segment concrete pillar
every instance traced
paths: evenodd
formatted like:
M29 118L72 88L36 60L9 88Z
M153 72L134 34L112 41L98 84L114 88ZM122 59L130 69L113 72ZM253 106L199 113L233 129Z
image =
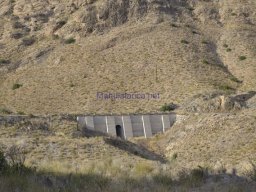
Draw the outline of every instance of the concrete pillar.
M152 131L151 127L150 118L148 115L142 115L142 121L143 125L144 133L145 138L152 137Z
M90 130L95 130L94 124L94 120L93 116L88 116L84 118L86 119L86 128Z
M122 116L123 130L124 134L124 138L127 139L133 137L133 133L131 120L130 116Z
M109 135L116 136L116 130L115 126L116 126L115 122L115 118L112 116L106 116L105 119L106 117L106 122L107 132Z
M169 115L162 115L161 119L162 117L162 122L163 132L165 132L169 127L170 129L171 123L170 125L170 120Z
M83 130L86 126L86 124L85 117L79 116L77 118L77 129L79 130Z

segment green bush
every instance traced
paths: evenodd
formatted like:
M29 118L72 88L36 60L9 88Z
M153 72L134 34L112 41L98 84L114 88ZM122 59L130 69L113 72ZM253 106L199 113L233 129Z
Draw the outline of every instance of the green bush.
M226 49L227 52L231 52L233 50L229 48Z
M241 61L246 60L246 56L240 56L239 59Z
M177 153L174 153L172 157L172 159L177 159L178 155Z
M224 48L228 48L228 45L226 44L223 45Z
M76 40L72 37L67 39L63 42L66 44L72 44L76 42Z
M21 111L18 111L17 114L20 115L25 115L25 113Z
M164 112L171 111L175 110L178 106L177 105L173 103L167 104L165 103L160 109L160 111Z
M172 22L171 26L177 28L179 26L177 25L173 23Z
M186 8L190 11L194 11L194 8L192 7L188 7Z
M204 41L203 39L202 44L208 44L209 42L205 40Z
M12 88L14 90L18 89L24 85L16 83L15 83Z
M181 43L185 44L189 44L189 42L185 40L181 40Z
M75 84L74 83L70 83L70 87L75 87Z
M236 90L228 85L220 85L219 88L220 90L227 91Z
M202 63L205 64L210 64L207 60L203 59L205 60L202 60Z
M0 64L9 64L11 62L8 60L4 59L0 59Z

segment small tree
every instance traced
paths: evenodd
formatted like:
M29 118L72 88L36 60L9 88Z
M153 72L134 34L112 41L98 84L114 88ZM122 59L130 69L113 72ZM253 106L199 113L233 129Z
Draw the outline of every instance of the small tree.
M4 173L6 170L8 166L8 164L5 157L3 152L1 150L0 153L0 175Z
M15 83L12 88L13 90L18 89L24 85L16 83Z
M9 165L12 169L12 171L16 172L17 170L20 174L21 173L26 170L26 168L24 164L26 159L26 154L24 148L16 145L12 145L8 150L7 149L6 156L7 161L8 159Z

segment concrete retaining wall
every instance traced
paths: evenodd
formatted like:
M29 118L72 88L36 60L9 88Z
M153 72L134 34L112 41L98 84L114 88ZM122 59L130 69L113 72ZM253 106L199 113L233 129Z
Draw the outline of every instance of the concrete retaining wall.
M106 133L113 136L119 136L126 139L133 137L138 137L142 136L146 138L150 137L155 134L164 132L172 126L176 121L176 119L179 119L176 114L162 114L150 115L144 114L146 115L128 115L120 116L122 115L112 116L81 116L77 117L78 127L82 128L86 128L90 130L94 130L99 132Z

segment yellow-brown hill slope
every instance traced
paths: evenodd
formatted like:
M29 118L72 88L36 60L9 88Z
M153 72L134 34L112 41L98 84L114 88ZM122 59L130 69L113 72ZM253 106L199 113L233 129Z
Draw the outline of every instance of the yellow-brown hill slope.
M49 113L127 113L157 111L164 103L173 102L181 104L189 97L199 94L207 94L212 92L241 91L250 91L255 89L256 83L255 39L256 27L255 1L228 0L222 1L163 0L159 1L139 0L128 1L122 0L112 0L46 1L34 0L29 2L22 0L11 1L5 0L0 2L0 82L0 106L7 108L15 112L19 111L38 114ZM141 100L96 100L96 92L143 93L160 93L160 99Z

